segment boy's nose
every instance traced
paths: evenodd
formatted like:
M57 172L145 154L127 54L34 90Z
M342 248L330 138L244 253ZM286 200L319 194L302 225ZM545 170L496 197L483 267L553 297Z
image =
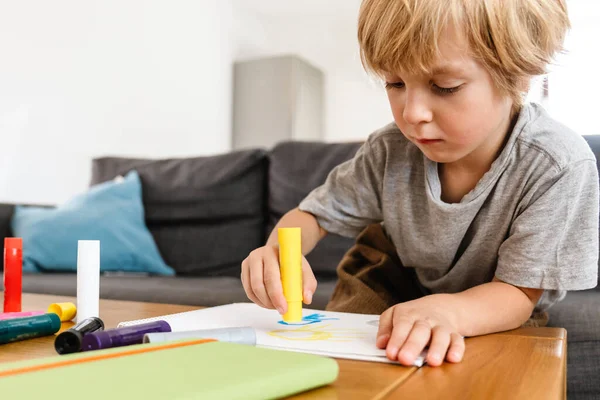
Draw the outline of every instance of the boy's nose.
M411 125L417 125L421 123L431 122L433 114L427 100L427 96L422 93L415 92L409 93L407 90L403 113L403 117L406 122Z

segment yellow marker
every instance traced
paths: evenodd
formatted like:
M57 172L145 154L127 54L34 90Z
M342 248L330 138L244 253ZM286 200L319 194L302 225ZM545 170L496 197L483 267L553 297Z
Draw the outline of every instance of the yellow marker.
M282 318L286 322L300 322L302 319L302 303L303 299L302 290L302 264L301 241L301 228L278 228L279 255L280 269L284 295L288 305L288 309Z
M62 303L55 303L51 304L48 308L48 313L53 313L57 314L62 322L71 321L76 315L76 307L74 303L68 302Z

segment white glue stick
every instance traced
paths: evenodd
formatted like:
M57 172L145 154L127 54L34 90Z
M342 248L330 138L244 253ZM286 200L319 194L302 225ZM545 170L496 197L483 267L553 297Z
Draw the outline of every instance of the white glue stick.
M78 240L77 267L77 313L76 317L77 323L91 317L99 317L99 294L100 272L100 241L96 240Z

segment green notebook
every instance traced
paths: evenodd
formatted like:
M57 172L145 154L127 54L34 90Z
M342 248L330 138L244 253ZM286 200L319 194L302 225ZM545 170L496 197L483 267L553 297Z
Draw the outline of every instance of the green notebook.
M123 399L269 399L283 397L331 383L338 377L338 366L335 360L315 355L274 350L223 342L200 343L187 341L169 343L147 344L60 356L31 361L0 364L0 393L12 398L27 399L41 398L45 400L56 399L64 400L66 396L80 397L87 399Z

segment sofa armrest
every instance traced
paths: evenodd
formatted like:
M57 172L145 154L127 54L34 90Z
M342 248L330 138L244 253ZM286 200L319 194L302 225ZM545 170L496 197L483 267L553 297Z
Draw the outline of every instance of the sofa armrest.
M12 235L11 226L11 219L14 212L15 204L4 204L0 203L0 239L2 239L2 243L5 237L9 237Z
M1 247L3 244L3 239L6 237L10 237L13 235L11 227L11 220L13 216L16 204L4 203L0 203L0 240L2 240ZM50 208L54 207L53 205L31 204L22 204L25 206L43 207ZM2 267L0 264L0 271Z

